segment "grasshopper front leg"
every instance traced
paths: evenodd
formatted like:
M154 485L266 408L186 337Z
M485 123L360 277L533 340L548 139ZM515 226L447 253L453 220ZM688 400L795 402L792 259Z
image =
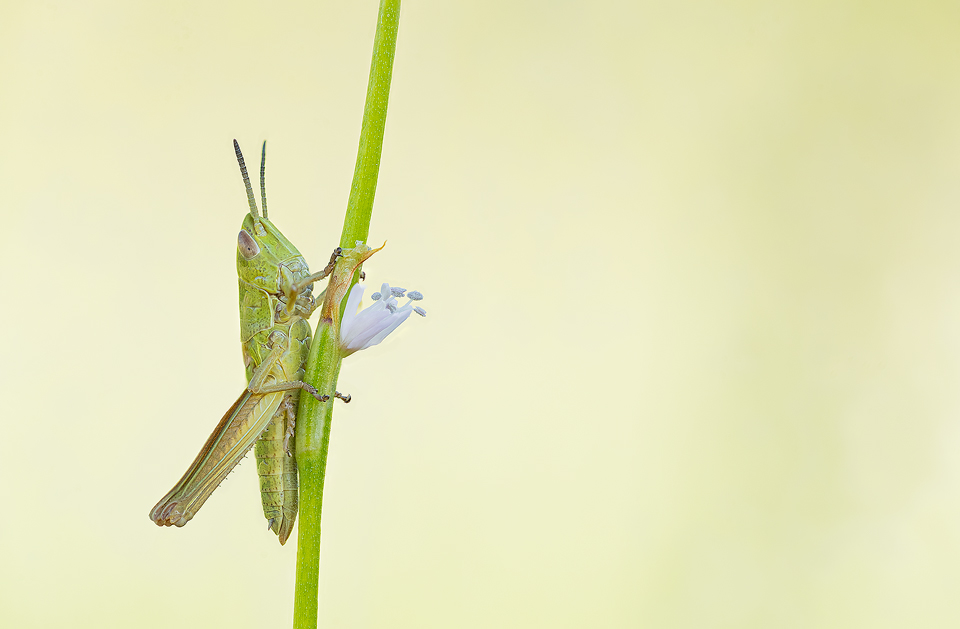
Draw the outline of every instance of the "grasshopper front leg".
M337 247L333 252L327 265L321 270L308 276L297 282L290 284L284 291L287 304L287 313L292 314L296 307L299 295L309 286L325 278L333 271L337 259L343 255L341 247ZM317 307L315 303L306 316L308 319L312 311Z

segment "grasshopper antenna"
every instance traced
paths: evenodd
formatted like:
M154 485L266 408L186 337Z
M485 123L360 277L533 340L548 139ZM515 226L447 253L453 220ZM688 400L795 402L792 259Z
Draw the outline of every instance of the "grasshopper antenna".
M249 178L245 164L238 142L234 138L233 142L237 158L246 190L250 212L254 217L259 218L259 214Z
M266 141L264 140L262 148L260 175L261 199L263 218L268 218L267 209L267 205L265 187L265 159Z

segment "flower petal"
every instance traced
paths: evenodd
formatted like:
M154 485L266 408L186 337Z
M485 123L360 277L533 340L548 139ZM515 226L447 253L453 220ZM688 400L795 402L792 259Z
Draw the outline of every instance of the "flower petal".
M348 326L352 319L356 318L362 297L365 290L365 286L361 284L356 284L351 288L347 298L347 303L344 312L343 320L341 324L341 331Z
M342 355L347 356L360 350L378 344L410 316L413 309L410 299L403 307L398 307L395 295L399 289L393 289L385 282L381 288L381 298L359 312L357 311L364 289L362 285L357 284L348 296L341 327L340 343Z

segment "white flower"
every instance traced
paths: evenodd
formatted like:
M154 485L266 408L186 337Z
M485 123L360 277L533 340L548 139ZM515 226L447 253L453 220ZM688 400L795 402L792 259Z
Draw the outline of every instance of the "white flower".
M397 297L404 297L405 289L390 286L384 282L380 292L373 295L374 303L361 311L357 312L365 287L359 284L353 287L348 296L340 331L342 356L346 356L379 343L409 317L412 311L425 317L425 312L422 308L413 306L411 302L422 300L422 295L416 291L411 291L404 306L397 307Z

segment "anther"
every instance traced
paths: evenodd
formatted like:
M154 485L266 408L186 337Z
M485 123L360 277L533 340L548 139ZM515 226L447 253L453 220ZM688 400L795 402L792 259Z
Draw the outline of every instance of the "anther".
M424 309L418 306L417 306L413 308L414 313L415 312L422 317L426 317L426 313Z
M410 299L414 301L418 301L423 299L423 294L418 291L413 290L415 291L410 291L406 296Z

